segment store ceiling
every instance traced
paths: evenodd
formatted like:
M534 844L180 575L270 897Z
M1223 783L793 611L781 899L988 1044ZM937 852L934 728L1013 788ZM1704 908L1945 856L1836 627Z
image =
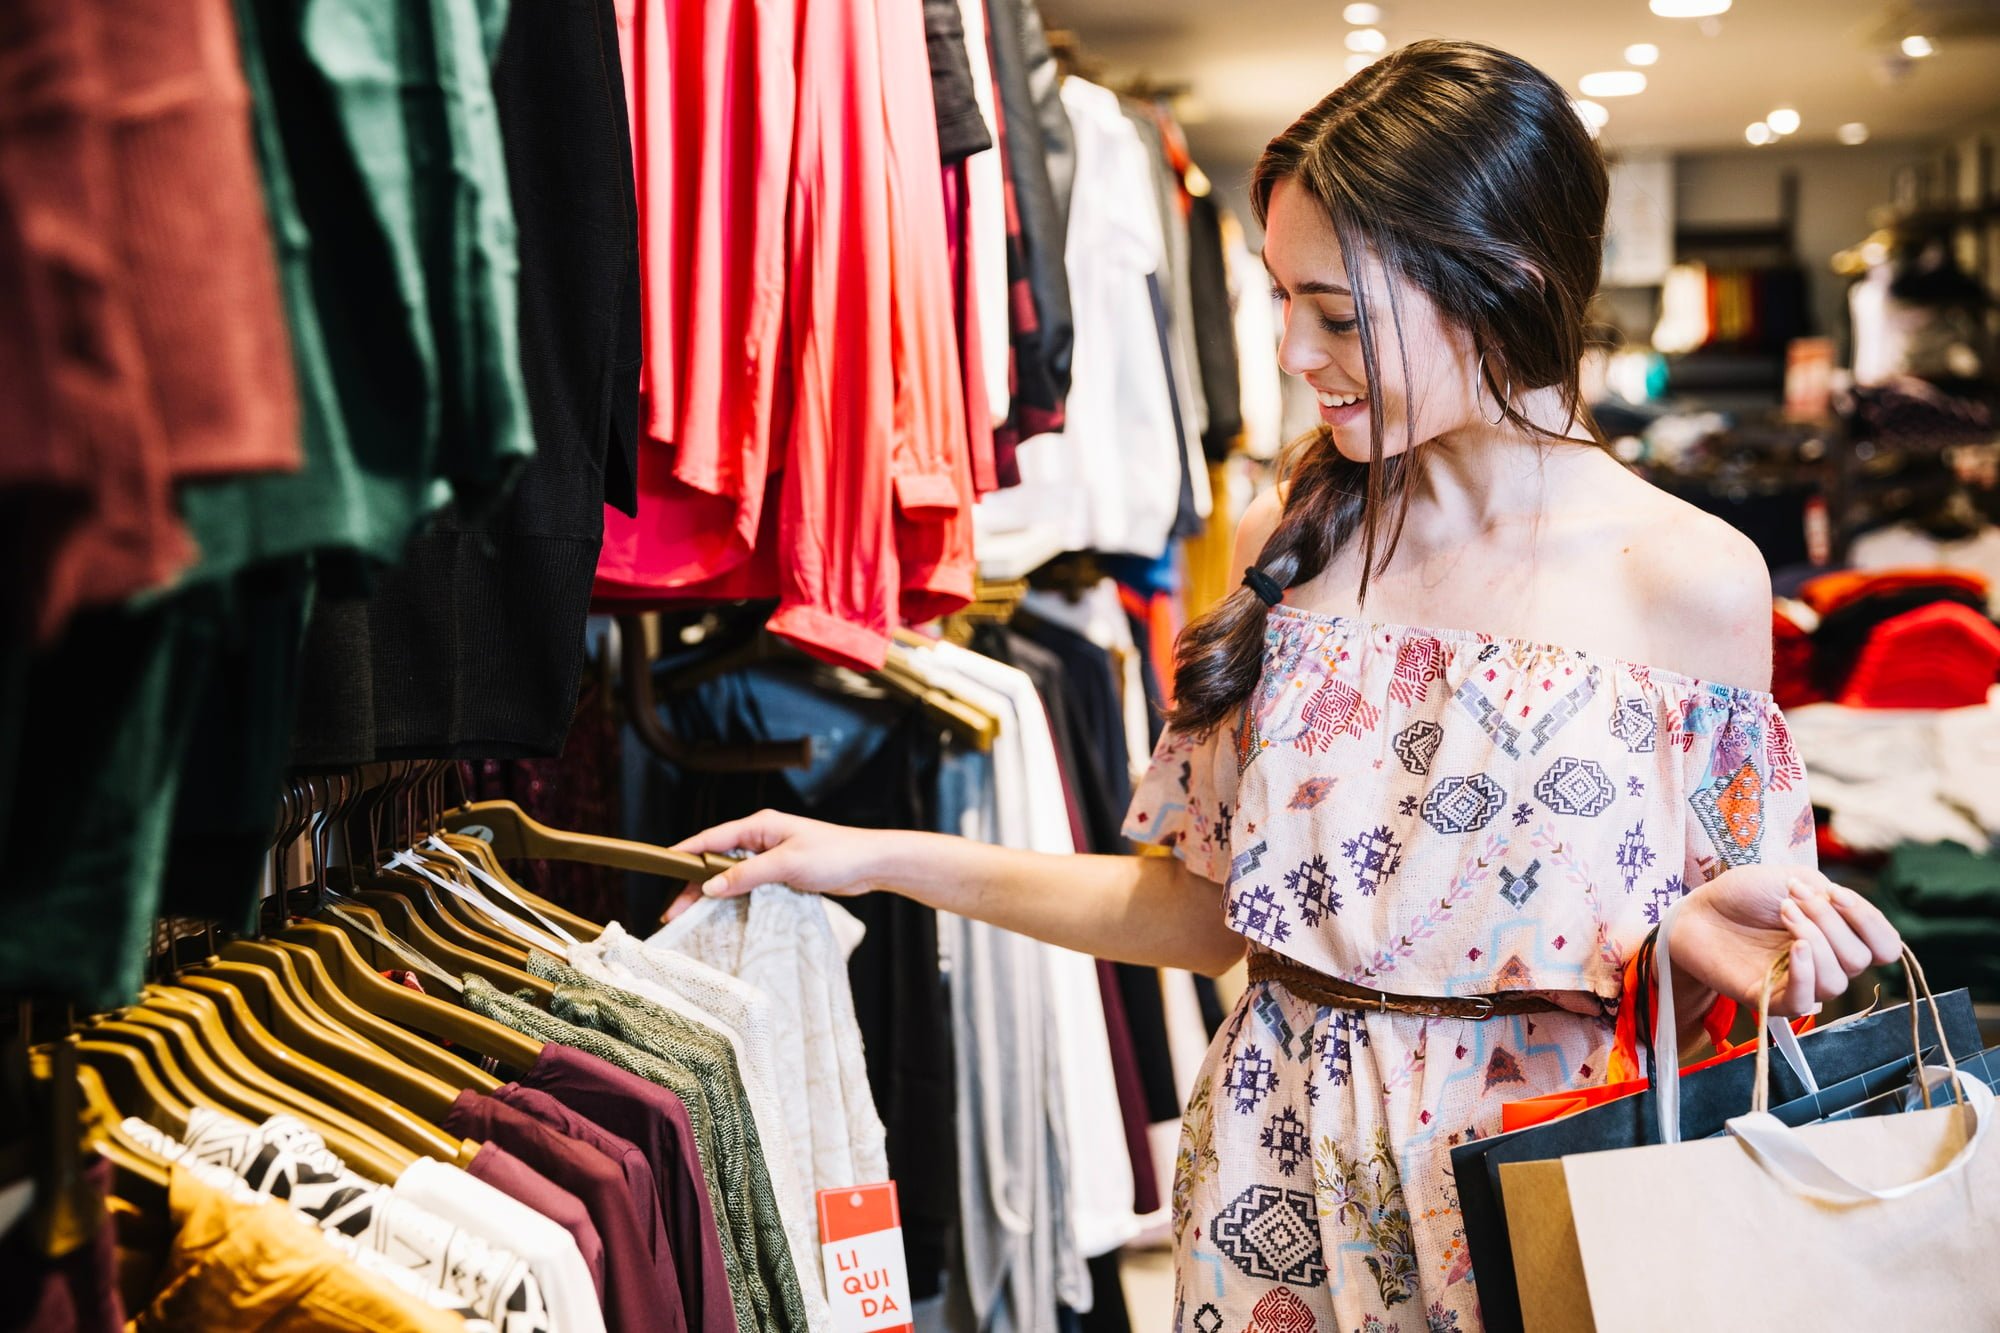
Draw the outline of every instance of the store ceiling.
M1743 149L1745 127L1783 105L1797 109L1803 124L1789 144L1833 144L1842 123L1865 122L1876 142L1930 138L2000 113L2000 0L1738 0L1706 36L1700 21L1657 18L1644 0L1383 0L1381 28L1391 46L1438 36L1482 40L1530 58L1575 94L1582 75L1623 68L1627 45L1653 42L1661 52L1642 95L1600 99L1612 114L1602 137L1608 148ZM1346 77L1344 0L1041 0L1047 23L1076 33L1084 56L1113 80L1137 76L1188 90L1180 105L1196 154L1218 164L1247 163L1273 134ZM1899 41L1914 32L1932 37L1937 54L1917 61L1900 56Z

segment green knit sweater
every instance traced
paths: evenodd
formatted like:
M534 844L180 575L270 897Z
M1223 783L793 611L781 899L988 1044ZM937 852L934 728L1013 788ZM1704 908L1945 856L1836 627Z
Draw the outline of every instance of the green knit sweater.
M503 993L478 976L467 973L464 979L464 1001L474 1012L541 1041L554 1042L586 1052L671 1091L684 1103L692 1126L715 1221L739 1333L754 1333L761 1328L751 1290L762 1285L748 1276L756 1271L741 1255L728 1208L730 1196L721 1186L712 1118L702 1081L690 1070L590 1027L573 1024L542 1010L525 999Z
M588 1027L695 1072L707 1093L718 1153L717 1170L745 1266L763 1280L751 1282L761 1329L774 1333L807 1333L808 1321L777 1198L734 1052L726 1038L697 1022L642 997L595 980L540 951L530 951L528 971L556 986L550 1012L577 1025Z

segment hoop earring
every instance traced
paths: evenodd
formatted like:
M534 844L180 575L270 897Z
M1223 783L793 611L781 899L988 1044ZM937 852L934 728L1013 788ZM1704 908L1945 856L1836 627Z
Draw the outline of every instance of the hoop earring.
M1508 402L1511 398L1511 371L1509 371L1504 396L1496 398L1496 404L1499 410L1495 418L1487 419L1487 425L1498 426L1504 422L1508 414ZM1488 383L1485 368L1485 353L1483 348L1479 354L1478 369L1478 380L1483 389Z

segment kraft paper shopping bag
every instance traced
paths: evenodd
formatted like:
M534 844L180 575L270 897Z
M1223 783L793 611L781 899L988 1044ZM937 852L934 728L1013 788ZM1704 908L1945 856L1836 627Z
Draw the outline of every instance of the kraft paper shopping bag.
M1947 1050L1944 1065L1920 1086L1938 1089L1933 1109L1794 1127L1766 1112L1763 1086L1751 1113L1729 1121L1727 1138L1566 1156L1555 1162L1509 1163L1500 1169L1524 1325L1532 1333L1665 1333L1669 1330L1870 1329L1976 1329L2000 1327L2000 1289L1990 1268L2000 1240L2000 1139L1988 1134L1997 1111L1983 1060L1976 1075L1959 1071ZM1913 959L1912 984L1929 998Z

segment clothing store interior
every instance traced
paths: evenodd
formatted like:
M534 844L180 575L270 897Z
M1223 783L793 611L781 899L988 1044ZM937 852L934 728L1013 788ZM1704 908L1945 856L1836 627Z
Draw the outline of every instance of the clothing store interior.
M460 1329L502 1333L1113 1333L1621 1327L1574 1164L1568 1277L1544 1281L1521 1239L1528 1194L1457 1154L1657 1100L1633 944L1672 907L1759 839L1877 907L1920 964L1878 962L1812 1014L1760 1023L1755 997L1710 1012L1672 1147L1636 1112L1606 1139L1516 1154L1561 1162L1710 1148L1753 1095L1800 1135L1893 1125L1939 1059L1999 1082L2000 763L2000 5L1988 0L1233 0L97 0L19 0L0 29L0 509L7 548L0 705L0 1330ZM1218 606L1271 604L1271 643L1304 642L1237 526L1334 410L1280 360L1289 304L1274 298L1251 176L1268 143L1333 90L1433 38L1498 47L1553 79L1609 169L1602 277L1588 315L1581 402L1620 464L1753 541L1772 578L1770 697L1743 731L1744 691L1464 626L1317 622L1344 641L1294 680L1277 667L1219 752L1171 729L1181 631ZM1069 857L1008 891L1063 896L1068 863L1186 869L1230 927L1271 951L1393 901L1403 847L1487 827L1519 845L1404 893L1406 927L1367 968L1290 950L1349 1007L1289 1009L1246 972L1105 959L901 892L712 891L764 849L695 836L762 811ZM1437 1138L1315 1132L1315 1106L1444 1081L1451 1040L1391 1007L1398 963L1448 935L1470 990L1544 992L1572 919L1597 935L1601 1041L1550 1057L1461 1038L1466 1091ZM1249 767L1325 753L1332 768L1271 799L1305 855L1261 871ZM1539 749L1573 714L1601 758L1542 759L1518 787L1455 763L1452 736ZM1534 937L1493 973L1452 923L1477 895ZM1535 724L1487 701L1488 659L1574 693ZM1338 742L1403 784L1376 809L1343 812ZM1604 876L1581 875L1560 844L1617 801ZM1203 1183L1228 1120L1249 1185ZM1875 1042L1866 1068L1822 1063L1840 1031Z

